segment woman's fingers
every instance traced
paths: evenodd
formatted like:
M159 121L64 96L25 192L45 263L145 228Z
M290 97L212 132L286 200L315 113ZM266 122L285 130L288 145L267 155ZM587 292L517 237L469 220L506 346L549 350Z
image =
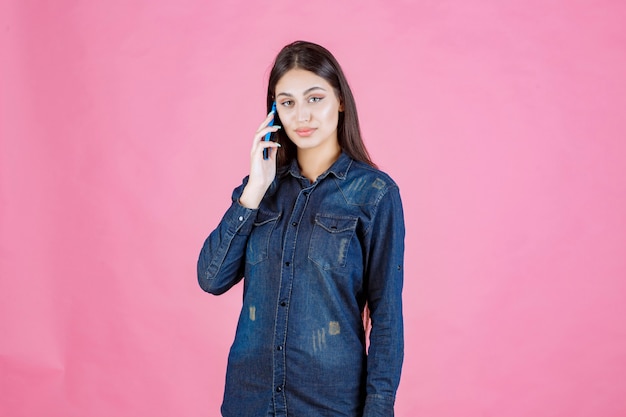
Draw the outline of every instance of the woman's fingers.
M281 147L282 146L278 143L273 141L260 141L259 144L260 152L262 153L264 149L268 149L270 153L270 155L274 153L275 152L271 149L276 149Z
M278 126L268 126L257 131L255 136L252 148L252 152L254 153L259 150L259 148L263 149L264 147L268 146L272 147L278 143L271 141L265 141L264 139L267 134L276 132L282 127Z
M274 112L270 112L267 116L265 120L259 126L257 130L257 133L263 129L263 128L267 127L271 120L272 121L274 117Z

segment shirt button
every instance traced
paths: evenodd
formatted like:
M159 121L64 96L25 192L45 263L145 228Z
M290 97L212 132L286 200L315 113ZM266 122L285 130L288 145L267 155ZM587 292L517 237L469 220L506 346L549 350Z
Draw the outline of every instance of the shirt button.
M283 349L283 346L279 345L278 347L277 345L277 350L280 351L284 350Z
M243 216L239 216L238 220L240 221L240 222L244 220L244 217Z
M286 306L286 302L284 301L283 300L280 304L280 306L285 307Z
M292 226L296 227L298 224L297 222L292 222Z
M279 386L276 387L276 392L282 392L283 388L283 387L279 385Z
M288 268L290 266L290 262L286 262L285 264Z

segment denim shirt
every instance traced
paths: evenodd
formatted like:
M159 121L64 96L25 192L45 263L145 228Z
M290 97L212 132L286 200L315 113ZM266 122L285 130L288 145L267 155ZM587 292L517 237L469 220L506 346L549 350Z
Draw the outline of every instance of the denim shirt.
M403 282L404 230L403 212L398 187L388 175L342 153L338 160L313 183L302 175L296 162L279 172L257 210L246 209L237 202L248 180L234 190L230 207L217 227L204 242L198 261L198 281L203 290L217 295L225 292L244 277L243 304L234 341L229 354L222 414L226 417L264 417L270 412L277 416L304 417L312 416L393 417L393 409L403 358L402 286ZM367 354L362 314L366 301L369 307L372 326Z

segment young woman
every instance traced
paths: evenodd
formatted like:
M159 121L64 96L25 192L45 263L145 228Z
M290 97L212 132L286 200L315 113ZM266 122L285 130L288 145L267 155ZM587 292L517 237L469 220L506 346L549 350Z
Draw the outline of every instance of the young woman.
M205 241L198 260L198 281L203 290L213 294L223 293L244 278L243 303L236 334L229 356L222 413L224 417L308 416L391 417L403 359L402 286L403 282L404 226L402 206L397 184L373 164L362 141L354 98L341 68L329 51L313 43L298 41L284 47L276 57L269 79L267 94L267 110L275 101L277 111L268 115L255 134L250 155L250 173L233 192L232 204L217 227ZM371 321L368 352L362 315L368 308ZM276 141L262 140L271 131Z

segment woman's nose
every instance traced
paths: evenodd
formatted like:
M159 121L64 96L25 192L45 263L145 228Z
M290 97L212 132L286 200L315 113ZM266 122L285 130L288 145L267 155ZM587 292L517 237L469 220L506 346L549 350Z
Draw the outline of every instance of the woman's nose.
M298 121L301 122L308 122L310 118L310 111L305 107L307 106L299 106L298 109Z

